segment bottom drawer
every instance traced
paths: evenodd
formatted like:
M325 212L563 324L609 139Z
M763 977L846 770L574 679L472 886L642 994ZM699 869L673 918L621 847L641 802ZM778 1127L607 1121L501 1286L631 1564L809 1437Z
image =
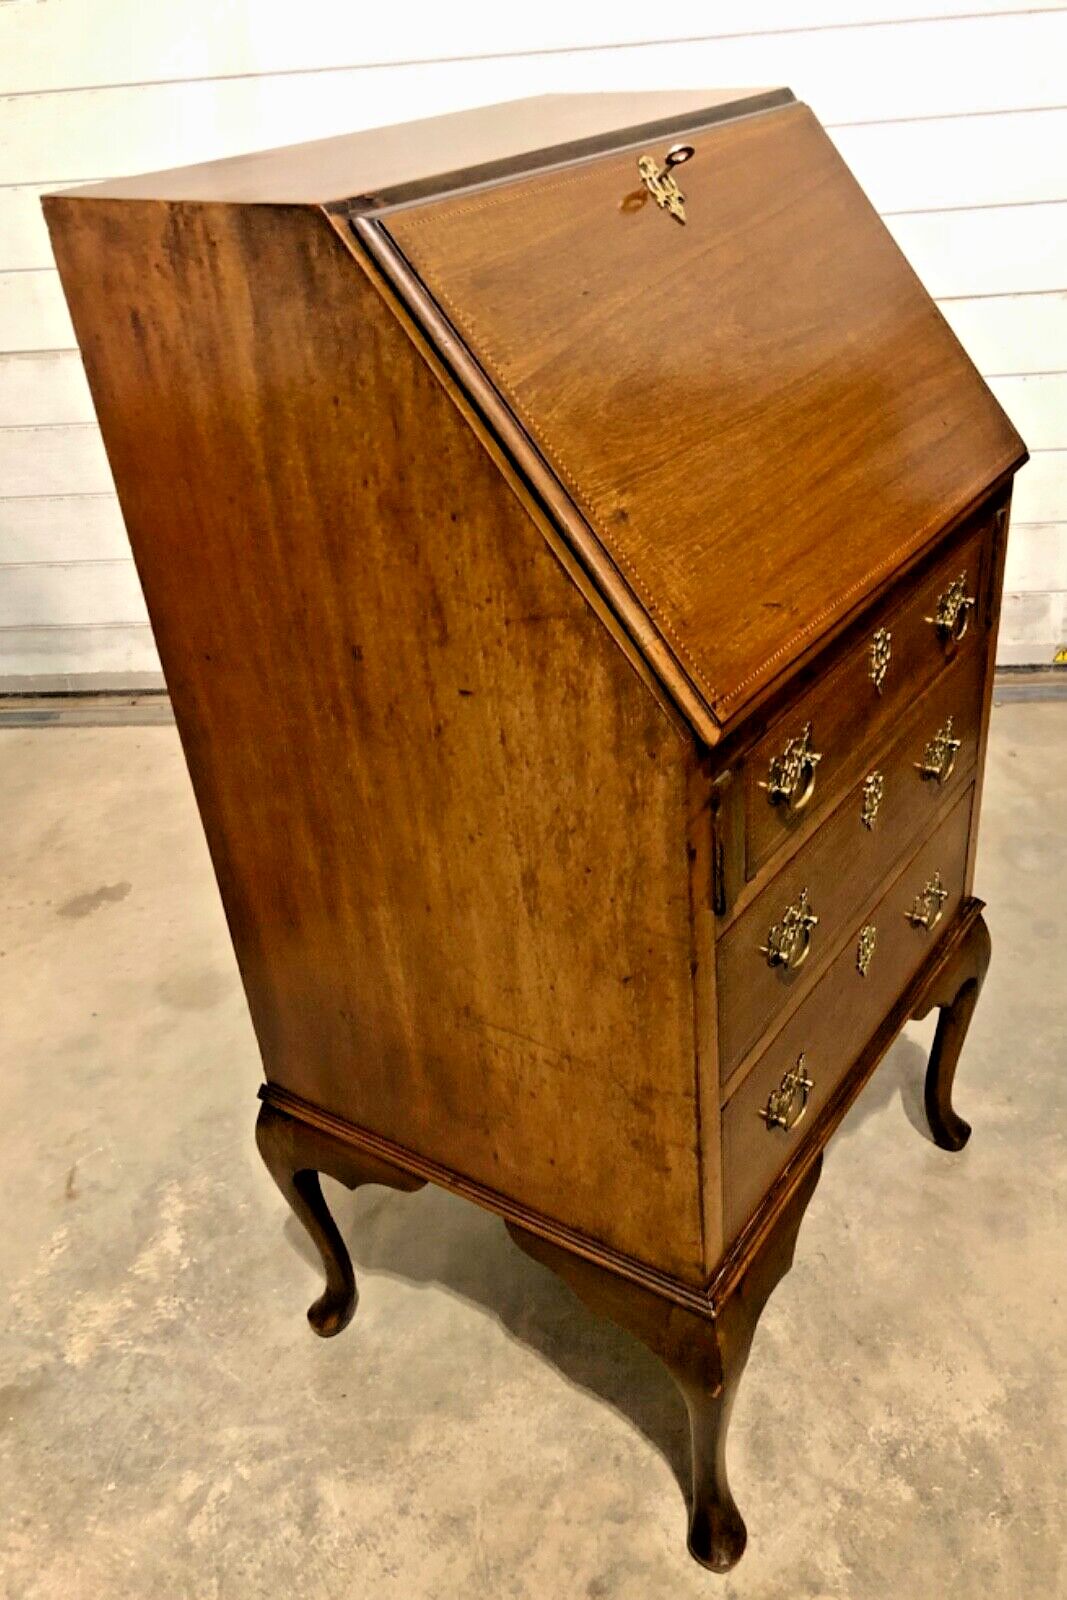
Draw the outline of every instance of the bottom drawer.
M878 1028L955 913L963 892L972 792L970 788L914 856L828 968L824 976L779 1033L728 1102L722 1114L724 1207L727 1242L734 1238L813 1125L820 1110ZM915 921L917 904L931 926Z

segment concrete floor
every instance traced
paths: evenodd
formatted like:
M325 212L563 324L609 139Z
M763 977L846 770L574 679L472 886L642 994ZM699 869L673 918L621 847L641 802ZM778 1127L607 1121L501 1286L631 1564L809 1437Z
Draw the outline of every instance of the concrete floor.
M353 1328L329 1344L307 1331L303 1308L317 1290L311 1253L258 1162L251 1139L259 1064L175 732L165 726L0 733L0 824L3 836L0 1241L5 1326L0 1341L0 1594L11 1600L199 1600L354 1595L393 1600L743 1597L750 1600L1054 1597L1067 1593L1065 1562L1065 1029L1067 704L1008 705L995 711L977 890L989 899L995 958L960 1071L957 1100L976 1132L962 1156L944 1155L917 1131L926 1026L901 1039L833 1142L791 1273L764 1315L734 1418L731 1474L751 1535L744 1562L725 1580L701 1571L684 1553L684 1412L667 1377L639 1346L585 1312L553 1277L518 1253L496 1220L440 1192L331 1191L362 1277L362 1302Z

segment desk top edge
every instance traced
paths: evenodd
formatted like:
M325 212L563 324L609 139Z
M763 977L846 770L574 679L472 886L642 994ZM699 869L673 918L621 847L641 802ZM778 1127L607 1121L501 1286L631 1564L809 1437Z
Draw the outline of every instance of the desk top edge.
M648 137L708 125L792 103L796 96L784 88L666 90L544 95L474 107L436 117L392 124L312 141L53 191L64 198L223 202L237 204L344 205L351 210L373 209L378 205L449 190L600 153Z

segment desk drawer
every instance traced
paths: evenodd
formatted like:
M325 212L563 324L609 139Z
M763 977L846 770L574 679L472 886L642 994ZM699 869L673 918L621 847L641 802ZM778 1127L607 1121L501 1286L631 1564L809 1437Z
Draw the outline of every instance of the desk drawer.
M953 661L984 655L985 621L978 603L986 545L994 517L988 511L972 534L921 577L903 600L897 597L875 616L834 671L821 680L773 724L745 759L746 875L750 879L788 838L800 819L838 799L855 780L872 746L887 739L914 701Z
M874 929L873 952L867 956L865 973L861 971L860 923L830 967L729 1100L722 1114L725 1223L728 1241L733 1239L817 1120L820 1111L936 943L935 931L912 923L918 900L930 889L922 908L939 930L950 925L963 893L972 791L970 787L935 833L923 844L861 926ZM809 1090L788 1081L799 1066ZM791 1126L772 1125L777 1113Z
M934 813L941 811L946 796L969 782L978 750L985 662L983 654L971 650L936 683L913 711L889 753L874 752L870 766L839 807L719 938L717 949L720 1073L723 1084L779 1012L789 1008L814 982L826 951L835 947L854 915L871 897L915 838L929 829ZM931 761L943 760L939 776L921 774L929 753Z

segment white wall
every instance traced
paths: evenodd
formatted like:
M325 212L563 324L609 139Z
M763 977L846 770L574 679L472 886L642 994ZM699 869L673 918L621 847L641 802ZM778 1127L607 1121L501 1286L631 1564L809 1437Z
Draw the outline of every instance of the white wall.
M0 0L0 682L25 675L45 682L148 682L158 664L36 197L45 188L192 161L545 91L788 83L818 114L1034 452L1018 484L1000 656L1005 663L1047 662L1067 640L1067 8L1007 0L749 0L742 6L680 0L671 5L541 3L531 8L411 4L371 8L350 0L186 0L179 8L140 0Z

